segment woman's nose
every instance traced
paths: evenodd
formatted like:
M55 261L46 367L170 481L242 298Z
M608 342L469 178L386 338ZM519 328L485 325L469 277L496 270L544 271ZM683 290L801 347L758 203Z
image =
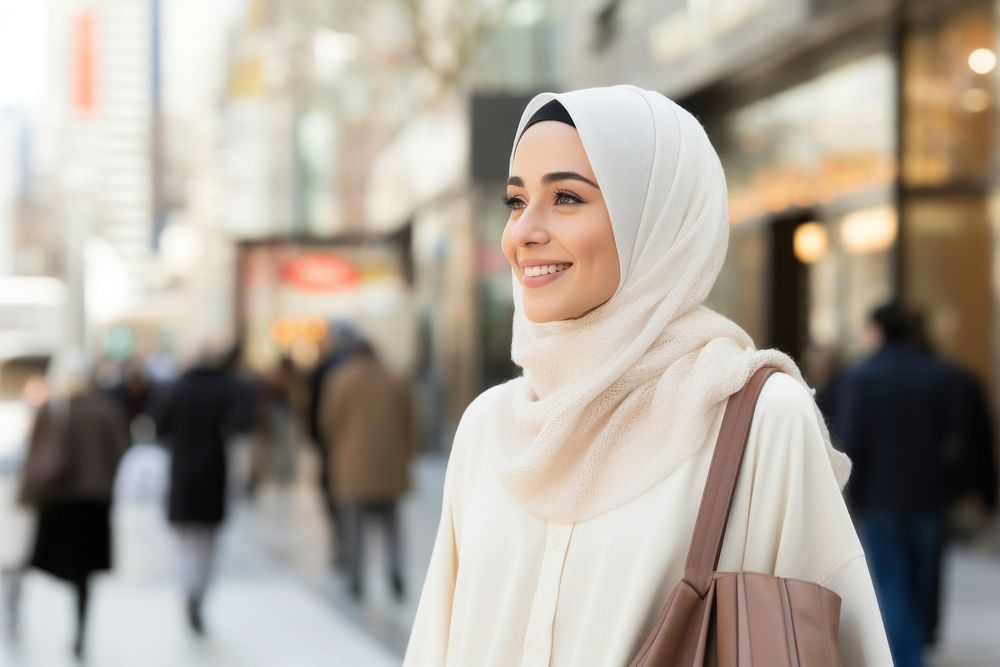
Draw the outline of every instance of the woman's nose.
M531 206L527 206L514 224L512 232L512 239L517 246L525 246L535 244L542 244L548 241L549 237L545 225L543 212L534 210Z

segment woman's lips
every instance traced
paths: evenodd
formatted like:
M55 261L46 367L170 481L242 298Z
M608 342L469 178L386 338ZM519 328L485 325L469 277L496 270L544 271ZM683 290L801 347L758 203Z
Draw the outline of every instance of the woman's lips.
M522 276L522 285L527 288L534 288L543 286L553 282L560 278L573 268L572 264L570 267L561 271L540 276Z

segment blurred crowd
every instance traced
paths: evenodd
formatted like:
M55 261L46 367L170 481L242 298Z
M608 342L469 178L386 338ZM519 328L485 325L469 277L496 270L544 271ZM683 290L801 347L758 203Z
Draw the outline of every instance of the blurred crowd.
M84 655L92 576L112 568L113 525L111 511L118 469L129 463L148 467L166 489L165 512L176 538L187 622L194 635L205 635L204 602L212 581L219 534L231 492L230 448L249 447L251 464L241 492L252 498L263 483L290 484L298 475L299 445L307 438L316 448L320 465L317 483L327 510L336 565L354 599L363 597L366 524L377 523L383 527L389 558L389 583L397 600L402 599L405 588L397 501L409 488L409 468L414 449L410 386L384 367L372 345L347 324L332 324L322 357L314 367L302 370L286 358L268 375L256 373L241 363L241 351L204 344L186 368L172 374L162 360L132 358L119 362L105 358L89 367L80 357L61 356L24 382L24 398L35 410L21 464L18 501L38 515L33 539L25 554L3 563L4 613L8 638L17 642L22 577L32 567L67 583L75 591L77 624L73 650L78 657Z

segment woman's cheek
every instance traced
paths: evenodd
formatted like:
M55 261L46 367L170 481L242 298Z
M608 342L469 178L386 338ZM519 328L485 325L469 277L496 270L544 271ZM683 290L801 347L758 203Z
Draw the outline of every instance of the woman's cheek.
M512 243L510 239L510 222L508 221L504 228L501 239L501 250L509 264L514 268L516 263L516 257L513 251Z

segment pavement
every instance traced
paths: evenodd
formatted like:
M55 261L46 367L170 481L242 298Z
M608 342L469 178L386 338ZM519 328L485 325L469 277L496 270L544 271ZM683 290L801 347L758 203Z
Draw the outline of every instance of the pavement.
M216 580L204 607L208 634L203 640L191 635L186 625L173 536L165 520L158 491L137 481L117 504L113 516L115 531L115 571L95 578L85 664L103 667L224 667L399 666L401 658L330 603L296 571L270 552L281 530L262 540L259 531L267 529L260 516L279 507L270 502L262 513L249 500L236 502L221 539ZM73 596L64 583L32 570L23 577L18 641L6 636L0 646L0 665L15 667L59 667L79 664L69 657L74 625ZM32 518L13 507L14 478L7 474L0 476L0 539L8 556L26 547ZM303 542L294 548L309 547Z

